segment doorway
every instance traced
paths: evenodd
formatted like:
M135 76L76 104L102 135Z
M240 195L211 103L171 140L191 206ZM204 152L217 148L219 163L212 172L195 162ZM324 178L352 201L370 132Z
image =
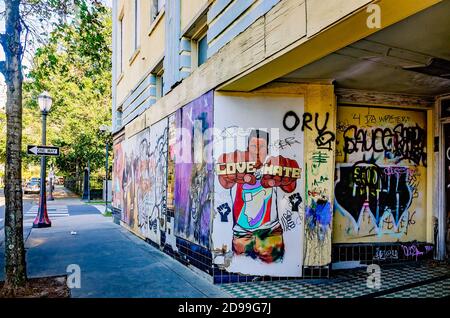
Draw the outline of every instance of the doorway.
M447 231L446 240L446 254L448 258L450 254L450 123L444 124L444 146L445 154L444 152L445 158L444 162L445 176L445 184L444 182L445 190L445 208L447 220L447 226L446 233Z

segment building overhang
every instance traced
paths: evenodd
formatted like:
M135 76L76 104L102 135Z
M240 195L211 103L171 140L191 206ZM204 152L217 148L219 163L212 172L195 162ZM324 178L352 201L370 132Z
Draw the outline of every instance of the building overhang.
M218 89L225 91L251 91L265 84L278 79L287 77L295 81L334 81L336 77L335 71L313 73L309 71L308 75L300 73L304 67L312 67L316 62L328 57L335 55L337 51L343 50L355 43L383 31L397 23L426 10L431 10L434 5L447 5L439 0L400 0L396 1L386 0L375 2L381 7L381 29L372 29L367 26L367 20L369 16L366 6L310 38L303 38L292 44L283 50L266 59L245 72L221 85ZM342 61L342 68L347 67Z
M287 82L314 82L320 79L333 82L337 88L342 88L427 96L435 96L450 93L450 24L448 17L450 10L450 1L445 1L363 39L347 46L319 60L286 75L278 79Z

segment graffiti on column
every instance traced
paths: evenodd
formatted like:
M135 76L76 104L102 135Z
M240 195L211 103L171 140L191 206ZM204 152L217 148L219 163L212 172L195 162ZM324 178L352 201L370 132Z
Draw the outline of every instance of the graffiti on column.
M342 107L339 112L338 133L338 148L336 153L337 165L337 180L335 188L335 205L338 212L335 224L335 241L361 241L368 242L381 239L385 241L424 239L425 205L424 189L426 173L426 120L425 113L417 111L408 111L409 116L404 116L404 111L366 108Z

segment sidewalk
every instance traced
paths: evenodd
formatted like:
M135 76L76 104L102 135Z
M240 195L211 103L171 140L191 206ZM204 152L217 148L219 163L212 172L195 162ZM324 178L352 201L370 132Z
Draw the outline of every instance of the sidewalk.
M112 222L112 217L105 217L94 207L74 198L67 198L49 202L49 208L53 205L66 205L70 216L51 218L53 227L45 229L31 229L33 218L24 220L27 255L27 270L30 278L63 275L67 274L66 270L69 265L74 264L79 265L81 270L81 289L72 289L72 297L101 297L116 298L121 297L148 298L197 298L230 297L227 293L173 259ZM0 268L4 268L4 249L0 247ZM4 272L0 271L0 280L4 280Z

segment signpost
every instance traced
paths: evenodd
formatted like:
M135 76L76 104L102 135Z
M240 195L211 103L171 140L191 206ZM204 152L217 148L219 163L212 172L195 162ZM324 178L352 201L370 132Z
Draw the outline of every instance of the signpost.
M47 200L45 192L46 180L46 168L45 157L50 156L60 156L60 151L59 147L45 146L27 145L27 155L41 156L41 179L40 196L40 200L38 214L33 224L33 228L42 228L51 226L51 222L48 217L46 200ZM52 190L53 176L51 173L49 183L50 188L49 191L49 200L53 200ZM43 128L43 142L45 145L45 131ZM43 122L45 125L45 120Z
M42 156L59 156L60 154L60 148L58 147L46 146L42 146L28 145L27 148L27 154L31 155Z

